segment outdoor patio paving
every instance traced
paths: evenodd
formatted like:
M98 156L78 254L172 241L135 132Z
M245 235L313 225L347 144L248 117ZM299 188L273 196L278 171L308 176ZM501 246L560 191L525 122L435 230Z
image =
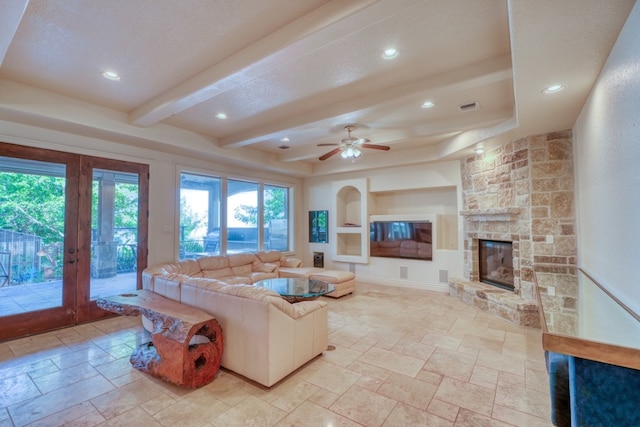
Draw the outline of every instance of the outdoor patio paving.
M62 280L51 281L29 284L23 284L0 287L0 317L60 306L62 305ZM136 272L118 274L114 277L97 279L91 278L91 299L128 292L132 291L136 289Z

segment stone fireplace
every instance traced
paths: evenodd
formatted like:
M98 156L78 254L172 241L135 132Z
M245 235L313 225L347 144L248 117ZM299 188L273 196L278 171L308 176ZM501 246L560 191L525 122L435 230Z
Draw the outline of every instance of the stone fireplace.
M528 137L508 143L461 161L463 208L460 213L464 220L464 278L450 280L450 295L519 325L539 327L539 319L534 271L539 273L549 271L575 274L576 250L572 151L570 130ZM513 288L505 289L481 282L479 254L481 240L512 242Z

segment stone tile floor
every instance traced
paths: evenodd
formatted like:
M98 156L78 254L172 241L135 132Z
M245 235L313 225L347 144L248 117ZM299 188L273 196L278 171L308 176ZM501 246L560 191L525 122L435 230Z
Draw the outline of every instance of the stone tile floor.
M136 317L119 317L7 342L0 343L0 426L117 425L177 426L549 426L550 403L540 330L518 327L441 293L358 283L356 293L337 300L325 298L329 305L330 344L335 350L327 351L269 390L222 369L213 382L196 390L183 389L150 377L133 369L128 360L132 349L147 338Z

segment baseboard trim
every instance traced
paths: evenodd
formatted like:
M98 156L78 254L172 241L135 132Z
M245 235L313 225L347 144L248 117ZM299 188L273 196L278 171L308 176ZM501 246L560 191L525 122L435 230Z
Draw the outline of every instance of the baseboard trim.
M439 283L435 284L402 280L387 279L378 277L364 276L357 274L356 277L356 282L364 282L379 285L399 287L418 289L438 292L449 293L449 287L447 283Z

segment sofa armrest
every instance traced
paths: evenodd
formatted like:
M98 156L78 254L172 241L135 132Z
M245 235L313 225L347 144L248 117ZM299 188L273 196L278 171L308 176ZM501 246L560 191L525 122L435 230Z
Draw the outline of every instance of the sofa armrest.
M303 262L301 259L293 257L283 257L280 261L280 267L291 268L301 267L303 266Z
M298 318L303 317L309 314L327 307L327 303L324 301L316 300L311 301L304 301L293 304L290 304L293 309L293 318Z

